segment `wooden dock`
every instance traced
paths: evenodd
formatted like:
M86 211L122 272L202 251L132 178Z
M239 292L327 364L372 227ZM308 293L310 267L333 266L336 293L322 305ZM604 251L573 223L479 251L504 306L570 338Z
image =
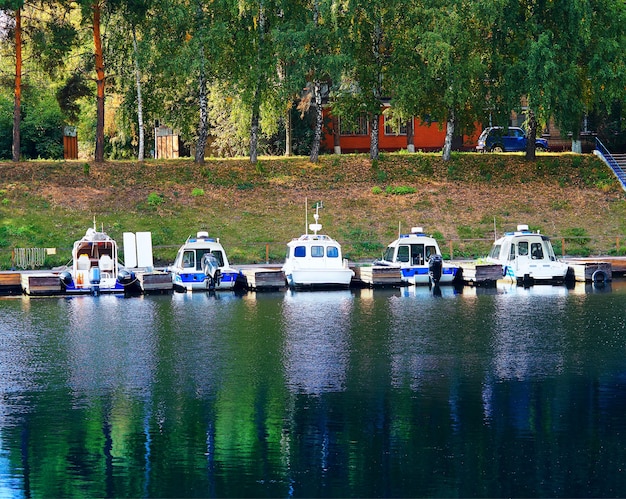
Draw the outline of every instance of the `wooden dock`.
M24 291L22 289L21 274L16 272L0 272L0 294L7 295L16 294L20 294Z
M498 280L502 279L502 266L498 264L478 264L474 262L462 262L457 264L463 271L463 283L470 286L486 286L484 287L496 286Z
M401 270L399 267L383 266L356 266L352 268L355 273L353 280L357 285L361 285L365 287L398 287L407 285L407 283L402 280Z
M600 257L586 258L567 258L563 260L572 267L581 265L610 264L611 278L618 277L626 277L626 257L608 256L598 256Z
M28 295L51 295L60 294L62 290L59 274L51 273L44 274L24 273L21 276L21 286L24 293Z
M600 262L586 261L577 263L572 262L568 262L568 266L573 270L575 279L578 282L587 282L608 281L612 280L612 264L609 262Z
M286 280L285 275L281 268L270 267L266 268L262 267L247 267L241 269L241 273L243 274L245 281L244 285L246 289L253 290L276 290L286 287Z
M142 293L166 293L173 290L173 284L171 272L155 271L150 272L141 272L137 273L137 279Z

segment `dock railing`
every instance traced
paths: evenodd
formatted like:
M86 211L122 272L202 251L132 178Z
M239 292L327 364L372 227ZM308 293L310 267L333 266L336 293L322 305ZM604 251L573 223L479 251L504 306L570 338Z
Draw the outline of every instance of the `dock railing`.
M596 136L596 150L593 152L604 161L614 173L620 182L622 187L626 192L626 173L620 164L600 140Z

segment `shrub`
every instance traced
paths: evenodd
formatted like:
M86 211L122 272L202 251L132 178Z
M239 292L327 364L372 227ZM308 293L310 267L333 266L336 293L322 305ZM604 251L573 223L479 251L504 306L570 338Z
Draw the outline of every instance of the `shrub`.
M150 206L154 206L155 207L161 205L165 201L163 196L164 195L153 192L148 195L147 202Z
M416 189L412 187L406 186L398 186L396 187L392 186L388 186L385 191L387 194L396 195L403 195L412 194L416 192Z
M192 191L192 195L193 197L204 196L205 193L203 189L199 188L194 188Z

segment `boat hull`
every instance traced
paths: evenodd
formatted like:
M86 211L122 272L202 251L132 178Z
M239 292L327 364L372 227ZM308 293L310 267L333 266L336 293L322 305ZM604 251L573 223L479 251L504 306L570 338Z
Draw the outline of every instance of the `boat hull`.
M196 291L219 290L228 291L233 290L239 277L239 272L234 271L221 271L219 286L211 287L210 279L202 272L180 272L172 271L172 276L174 288L179 291Z
M349 288L354 272L348 268L342 268L340 269L327 269L323 270L317 269L309 269L285 270L285 275L288 285L295 288Z
M503 264L503 274L521 283L527 281L531 281L538 284L545 283L545 284L562 283L568 278L569 265L559 262L551 262L551 263L528 265L517 267L510 265Z
M401 268L402 280L410 284L419 285L429 285L431 282L428 265L416 266ZM445 285L450 284L450 285L454 284L459 268L454 266L444 265L442 269L441 277L438 283Z

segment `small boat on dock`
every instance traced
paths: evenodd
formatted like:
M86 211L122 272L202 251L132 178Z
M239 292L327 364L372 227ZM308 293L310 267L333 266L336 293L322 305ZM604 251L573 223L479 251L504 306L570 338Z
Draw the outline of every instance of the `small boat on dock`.
M388 246L382 258L375 261L372 265L400 267L402 276L402 280L408 284L421 285L456 284L460 282L462 277L462 270L459 266L443 261L440 249L436 240L432 237L425 234L422 227L413 227L410 234L402 234Z
M520 224L515 232L508 232L495 241L487 257L487 262L502 265L502 275L509 277L520 285L545 284L563 283L574 278L573 273L568 264L558 260L554 252L550 239L546 236L529 230L528 225Z
M286 259L282 268L289 287L294 288L348 288L354 275L354 271L349 268L347 260L343 260L341 244L327 235L317 234L323 228L319 221L319 211L320 205L318 204L314 215L315 223L309 225L306 233L288 243ZM313 233L308 233L310 229Z
M88 229L82 238L74 242L72 252L72 267L61 271L58 275L61 285L61 290L66 293L75 294L124 293L136 284L136 278L133 272L120 268L118 257L118 246L115 240L102 230L98 232L94 219L94 227Z
M173 265L168 268L172 275L174 290L182 291L232 290L237 282L242 276L240 271L231 268L225 251L218 238L210 238L207 231L198 231L195 237L191 235L180 248Z

